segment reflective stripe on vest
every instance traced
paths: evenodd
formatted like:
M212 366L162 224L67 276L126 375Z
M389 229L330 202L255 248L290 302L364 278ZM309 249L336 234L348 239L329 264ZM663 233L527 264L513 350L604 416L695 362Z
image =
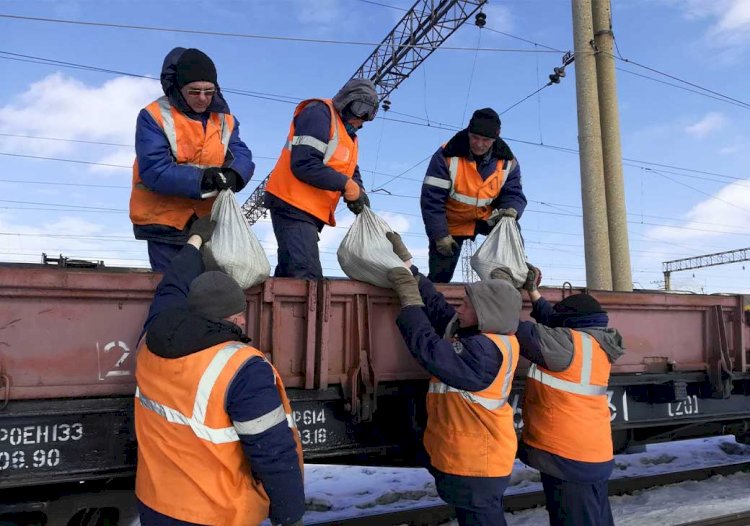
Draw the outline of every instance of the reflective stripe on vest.
M291 152L293 146L300 145L310 146L324 154L323 163L326 165L337 149L339 141L338 128L339 118L336 112L331 112L333 134L328 143L323 142L316 138L311 136L294 136L291 141L286 141L285 148Z
M174 158L177 159L177 136L174 121L172 114L171 107L168 97L164 96L157 100L158 105L163 124L163 129L169 143ZM219 122L221 131L221 142L224 147L224 154L226 155L231 134L230 128L226 126L224 113L218 113ZM200 168L204 168L209 167L190 163L183 163L184 165L193 166Z
M593 363L592 335L580 331L582 342L582 354L581 379L579 383L561 379L551 375L539 369L535 364L531 364L527 376L551 388L575 394L587 396L597 396L606 395L608 386L591 385L590 380Z
M502 388L502 398L498 399L487 398L479 396L472 392L455 388L447 385L441 382L431 382L429 385L429 393L436 394L459 393L467 402L478 404L490 411L497 410L506 404L508 398L513 375L513 368L509 366L506 372ZM513 354L512 345L509 337L505 335L496 335L504 343L507 353L508 363L513 364Z
M199 382L193 409L193 417L188 417L177 410L152 400L146 396L136 387L135 396L144 408L151 410L171 423L189 426L195 435L200 438L216 444L234 442L239 440L238 432L244 434L257 434L270 428L286 419L290 428L296 427L292 415L285 412L283 405L260 417L246 422L233 422L234 427L214 428L205 425L206 413L210 395L221 372L235 353L247 345L240 343L232 343L221 349L213 358L204 372Z
M458 173L458 167L459 157L451 157L449 163L450 187L441 186L439 187L451 189L448 197L460 203L477 207L488 206L493 202L495 198L479 198L464 194L457 193L454 189ZM507 180L507 177L513 165L513 160L505 160L503 170L503 180ZM427 182L425 177L425 183L435 186L439 185Z

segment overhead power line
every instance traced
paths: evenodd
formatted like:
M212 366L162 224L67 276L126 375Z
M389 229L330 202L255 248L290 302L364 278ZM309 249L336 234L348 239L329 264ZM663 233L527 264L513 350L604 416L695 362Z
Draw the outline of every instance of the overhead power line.
M124 29L159 32L167 32L238 38L306 43L366 46L378 46L379 42L372 42L294 37L209 31L188 29L149 26L118 24L101 22L90 22L62 19L4 14L0 14L0 18L50 23L78 25L93 27L104 27L118 29ZM538 49L475 48L471 47L441 46L441 49L456 51L478 51L517 53L549 53L553 51ZM399 44L404 48L422 49L430 52L435 49L429 44Z

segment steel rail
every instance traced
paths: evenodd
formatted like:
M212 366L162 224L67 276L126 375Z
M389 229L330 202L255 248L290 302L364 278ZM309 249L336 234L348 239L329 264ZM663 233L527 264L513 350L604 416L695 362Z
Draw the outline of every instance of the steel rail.
M331 520L306 522L309 526L357 526L390 525L435 526L455 518L455 514L452 507L445 504L417 506L408 509L363 515L355 517ZM738 463L699 468L688 470L637 477L613 479L609 481L609 496L625 494L644 489L689 481L702 481L717 475L725 476L744 471L750 471L750 461ZM544 505L544 495L542 490L522 493L506 495L504 499L506 512L514 512ZM682 526L746 526L750 524L750 511L746 514L735 514L707 520L731 520L737 516L736 522L702 522L690 523Z

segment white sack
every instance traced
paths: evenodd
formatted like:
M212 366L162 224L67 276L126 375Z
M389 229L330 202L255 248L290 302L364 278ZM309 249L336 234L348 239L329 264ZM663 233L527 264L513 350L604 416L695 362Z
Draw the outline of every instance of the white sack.
M225 272L238 282L244 290L261 283L267 279L270 273L270 265L266 255L260 243L246 222L231 190L227 189L220 192L212 207L211 219L216 221L216 227L206 247L210 254L207 259L213 258L219 269Z
M471 258L471 266L482 280L490 279L491 271L500 266L505 266L510 270L516 286L520 287L525 281L528 273L526 258L521 236L514 218L502 216L496 225L479 248Z
M385 234L394 230L368 207L364 207L363 211L359 214L343 239L337 252L338 261L342 269L349 278L369 283L381 287L390 288L391 284L386 275L388 270L395 267L403 266L403 262L393 251L393 247Z

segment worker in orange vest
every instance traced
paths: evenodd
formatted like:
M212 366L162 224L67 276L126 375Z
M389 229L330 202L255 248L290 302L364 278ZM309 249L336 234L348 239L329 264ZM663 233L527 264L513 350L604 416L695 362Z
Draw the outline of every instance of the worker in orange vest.
M138 458L135 492L142 526L206 525L256 526L269 517L273 524L301 526L304 504L301 445L290 405L280 375L260 350L251 346L245 333L247 305L244 292L232 278L220 271L205 272L200 248L210 237L215 225L207 216L192 223L186 246L173 258L158 287L146 321L146 337L138 351L136 367L135 428L138 445Z
M369 206L369 200L364 190L358 166L358 143L357 132L365 122L374 120L378 107L378 97L372 82L366 79L352 79L346 83L332 99L310 99L303 101L296 107L285 145L268 181L263 205L270 210L274 233L278 243L278 259L274 276L317 280L323 277L318 248L319 234L325 225L336 226L334 214L342 195L350 211L359 214L365 206Z
M466 296L459 308L454 308L426 277L411 265L411 256L398 235L388 233L395 252L406 265L388 270L388 277L403 306L396 321L409 352L432 375L427 396L427 421L423 444L429 457L429 469L435 478L436 488L442 499L454 506L460 526L505 526L503 495L509 481L517 450L517 439L513 422L513 410L508 401L519 353L518 342L513 334L518 324L522 297L509 281L510 275L493 273L493 279L465 285Z
M462 244L467 239L474 239L477 234L487 235L501 217L506 216L520 220L527 203L522 187L520 166L507 144L500 136L501 122L498 114L491 108L475 110L467 128L457 133L433 155L423 182L421 194L421 210L428 238L429 272L430 280L437 283L450 283L459 258Z
M150 264L153 271L165 271L171 260L185 244L190 226L193 221L210 213L216 191L229 188L235 192L242 190L252 176L255 167L251 152L239 136L239 122L231 113L218 85L216 68L211 59L200 50L177 47L166 55L161 74L161 83L165 95L140 110L136 126L136 159L134 163L130 208L130 215L136 239L147 241Z
M597 300L589 294L577 294L569 296L553 306L537 290L542 275L539 269L530 265L527 279L523 286L532 302L531 316L538 322L521 322L516 333L522 355L531 362L526 381L523 408L523 426L519 459L540 471L551 526L613 526L614 522L608 499L607 482L613 468L613 449L607 391L611 365L625 352L621 336L616 329L608 328L608 315Z

